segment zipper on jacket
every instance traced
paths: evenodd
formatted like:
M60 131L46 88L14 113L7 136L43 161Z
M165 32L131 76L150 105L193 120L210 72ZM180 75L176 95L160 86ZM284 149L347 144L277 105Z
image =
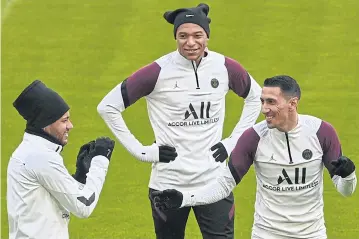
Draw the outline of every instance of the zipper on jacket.
M290 147L288 134L289 133L285 132L286 139L288 152L290 161L289 164L293 164L293 163Z
M195 61L191 61L195 74L197 87L196 88L196 89L200 89L199 84L198 76L197 71L199 65L202 59L201 59L197 67L196 63L195 65Z

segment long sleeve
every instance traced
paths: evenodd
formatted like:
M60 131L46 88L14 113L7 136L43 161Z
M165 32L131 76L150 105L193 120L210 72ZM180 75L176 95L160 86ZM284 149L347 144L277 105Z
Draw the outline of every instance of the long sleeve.
M61 156L51 158L47 161L47 165L43 165L40 169L35 172L41 185L48 190L55 199L66 209L78 217L82 218L86 218L90 216L96 206L105 181L109 162L104 156L97 156L92 159L91 166L87 175L87 181L85 185L79 184L68 172L63 163Z
M245 99L240 119L236 125L230 136L222 141L229 155L231 153L235 146L239 137L242 135L245 130L251 127L255 124L258 117L260 113L261 107L260 94L261 96L261 88L257 82L253 78L239 63L232 59L226 58L225 64L227 68L229 77L229 85L230 89L234 91L237 95Z
M118 85L107 94L99 104L97 108L98 112L109 128L121 144L136 158L145 162L159 162L158 147L154 144L150 146L143 146L129 130L121 114L125 109L134 103L139 99L151 93L156 83L160 69L156 62L142 68L133 74L127 79Z
M339 138L333 126L328 123L329 122L322 121L320 128L317 132L317 136L321 145L323 151L323 155L322 159L324 164L327 169L331 175L333 183L334 183L335 187L339 193L346 197L351 196L354 192L356 187L357 181L355 171L345 178L339 177L341 176L331 174L333 170L333 165L331 165L331 162L338 159L342 154L341 144L340 143Z
M181 207L204 205L212 203L219 201L224 198L228 197L232 190L235 188L236 184L235 180L232 175L228 167L225 167L223 172L221 176L217 177L217 180L210 184L194 192L187 192L183 194L183 201Z
M230 195L230 193L241 180L248 171L250 167L253 163L259 140L259 136L258 135L253 128L249 128L241 135L230 157L228 164L228 166L224 168L221 175L217 177L216 181L194 192L190 192L184 193L183 197L183 201L181 207L201 205L213 203L218 201Z

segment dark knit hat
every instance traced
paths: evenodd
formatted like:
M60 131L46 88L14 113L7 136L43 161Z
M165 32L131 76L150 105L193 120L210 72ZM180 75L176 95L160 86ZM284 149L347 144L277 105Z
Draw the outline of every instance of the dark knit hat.
M167 22L174 25L174 36L176 40L176 33L179 26L185 23L191 23L196 24L202 27L206 33L208 38L209 38L210 33L210 29L209 24L211 21L211 19L207 17L207 16L209 12L209 6L206 4L202 3L197 6L198 7L190 8L182 8L172 11L168 11L163 14L165 15L163 15Z
M69 109L69 107L63 99L56 92L49 88L39 80L36 80L26 87L13 103L13 105L19 113L27 122L27 126L39 129L43 128L55 122L63 116Z

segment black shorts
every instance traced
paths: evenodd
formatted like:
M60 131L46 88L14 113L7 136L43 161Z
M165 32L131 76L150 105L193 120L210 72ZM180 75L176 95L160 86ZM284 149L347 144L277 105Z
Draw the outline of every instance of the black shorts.
M204 239L234 239L234 216L235 210L233 192L230 196L215 203L199 206L192 207L198 224ZM157 239L185 239L185 228L191 207L186 207L175 210L161 211L154 206L152 198L150 197L151 193L157 190L149 189L149 196L151 203L152 213L155 229Z

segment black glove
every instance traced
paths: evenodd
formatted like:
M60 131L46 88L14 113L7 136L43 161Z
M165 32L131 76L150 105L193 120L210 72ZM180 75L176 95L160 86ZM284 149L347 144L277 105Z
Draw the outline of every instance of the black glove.
M179 209L182 204L183 198L183 194L180 192L174 189L166 189L168 190L160 191L154 191L150 194L153 199L155 207L165 211L171 209Z
M334 167L332 170L331 175L337 175L343 178L347 177L348 176L352 173L353 173L355 169L355 165L354 164L350 159L345 156L341 156L338 160L332 161L331 163Z
M74 175L72 176L79 182L85 184L86 182L86 175L89 171L90 166L91 162L92 156L90 156L90 152L94 150L95 146L95 141L91 141L88 143L83 145L80 149L77 157L76 166L76 171Z
M169 163L170 161L174 161L175 159L178 155L175 148L170 146L164 145L160 146L159 147L159 160L160 162Z
M107 137L101 137L96 139L95 144L93 156L97 156L100 155L104 156L109 160L111 159L112 153L115 145L115 141Z
M221 162L225 161L228 157L228 154L226 149L222 143L220 142L210 148L212 152L213 151L216 151L213 153L213 157L214 157L216 162Z

